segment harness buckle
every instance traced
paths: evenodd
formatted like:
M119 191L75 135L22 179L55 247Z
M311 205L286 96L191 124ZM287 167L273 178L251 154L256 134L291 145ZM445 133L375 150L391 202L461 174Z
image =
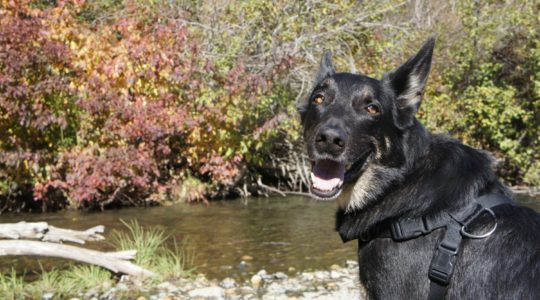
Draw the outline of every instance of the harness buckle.
M424 216L420 219L407 219L399 220L392 222L390 227L392 239L396 241L402 241L418 237L427 233L431 231L428 225L428 221Z
M442 285L448 285L453 274L453 273L457 258L458 248L454 248L444 244L445 243L440 243L438 246L432 259L429 271L429 278L433 281L437 282Z

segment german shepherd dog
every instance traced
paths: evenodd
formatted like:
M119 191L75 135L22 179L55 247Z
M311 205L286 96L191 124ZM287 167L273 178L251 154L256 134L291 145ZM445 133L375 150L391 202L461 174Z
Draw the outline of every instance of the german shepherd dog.
M344 241L359 239L359 257L360 279L370 299L426 299L430 293L430 279L428 275L434 252L444 233L444 228L404 241L396 241L390 238L358 239L389 220L431 217L450 221L451 214L461 211L483 195L496 194L511 198L511 193L497 178L492 168L493 160L487 153L469 147L447 136L430 134L416 118L430 69L435 39L431 37L421 48L418 53L396 69L383 75L380 80L363 75L336 72L329 53L325 53L321 61L314 88L310 96L299 105L307 152L312 162L312 195L321 200L337 200L338 205L336 229ZM485 216L476 219L474 229L480 231L497 226L492 235L481 239L463 238L459 247L459 256L451 264L453 275L443 295L447 299L540 299L540 215L530 209L511 204L493 207L493 218Z

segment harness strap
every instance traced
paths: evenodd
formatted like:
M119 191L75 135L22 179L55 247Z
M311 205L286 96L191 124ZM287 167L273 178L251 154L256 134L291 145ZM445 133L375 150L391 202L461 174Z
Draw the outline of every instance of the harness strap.
M512 200L507 196L496 194L487 194L476 199L468 206L456 213L449 214L450 218L430 218L426 217L416 218L405 218L382 223L375 226L368 231L363 233L358 237L359 241L359 246L377 238L392 238L394 241L399 242L411 239L428 234L437 229L444 229L444 233L441 239L437 244L429 269L428 274L430 281L430 287L428 300L437 300L444 299L445 295L456 265L461 244L463 237L472 238L483 238L487 237L493 233L496 227L496 223L492 230L485 234L477 236L471 234L465 231L465 228L484 212L489 212L495 219L495 215L491 209L497 206L505 204L513 204ZM343 242L350 240L342 235Z
M435 300L444 299L449 284L455 268L463 236L470 237L475 237L464 233L464 228L485 211L489 211L494 218L495 216L491 209L497 206L505 204L513 204L510 198L502 195L490 194L477 198L472 208L466 209L462 212L451 216L456 222L451 222L447 224L445 232L442 239L438 244L431 262L428 274L430 281L430 288L428 296L428 300ZM493 229L489 234L478 237L484 238L490 235L494 231Z
M425 217L413 219L408 218L395 221L390 224L391 236L394 241L402 241L418 237L427 234L436 229L444 226L446 224L439 224Z
M429 267L428 276L430 280L430 291L428 296L428 300L443 299L446 293L446 290L454 271L460 249L462 238L459 223L453 222L447 226L442 239L438 244Z

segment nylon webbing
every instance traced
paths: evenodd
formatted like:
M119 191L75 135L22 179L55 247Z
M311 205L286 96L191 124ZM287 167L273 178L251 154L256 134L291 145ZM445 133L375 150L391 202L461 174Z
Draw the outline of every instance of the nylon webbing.
M430 284L428 300L437 300L444 299L445 295L456 265L463 235L461 230L478 217L482 212L503 204L513 204L512 200L508 197L504 195L494 194L487 194L476 199L471 204L460 211L456 213L450 214L450 218L429 218L425 217L410 219L411 218L400 219L389 222L388 221L378 224L369 230L356 237L359 239L359 246L377 238L391 238L396 242L400 242L428 234L437 229L445 228L444 235L438 243L429 268L428 276L430 280ZM343 241L345 242L352 239L340 233ZM474 236L474 238L483 238L488 236ZM469 233L468 237L472 237Z
M430 281L430 287L428 296L428 300L437 300L444 299L446 295L448 287L456 265L462 239L461 226L465 226L477 217L486 209L490 209L503 204L513 204L510 198L502 195L494 194L490 194L478 198L473 205L468 207L466 211L452 216L455 222L452 222L447 225L444 235L438 245L431 262L428 274Z

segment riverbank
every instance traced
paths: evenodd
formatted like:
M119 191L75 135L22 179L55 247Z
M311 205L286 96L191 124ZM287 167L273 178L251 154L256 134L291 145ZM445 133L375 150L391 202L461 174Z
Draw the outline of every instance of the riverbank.
M203 274L192 277L158 283L149 286L141 282L134 281L124 275L116 285L109 287L99 287L80 293L79 297L70 299L99 300L128 299L149 300L197 299L201 300L218 299L333 299L365 299L358 280L358 262L348 260L345 266L333 265L327 270L320 271L300 272L290 276L281 271L271 274L262 269L249 279L242 282L238 282L231 278L226 278L220 281L207 279ZM45 293L42 298L46 300L54 298L54 293Z

